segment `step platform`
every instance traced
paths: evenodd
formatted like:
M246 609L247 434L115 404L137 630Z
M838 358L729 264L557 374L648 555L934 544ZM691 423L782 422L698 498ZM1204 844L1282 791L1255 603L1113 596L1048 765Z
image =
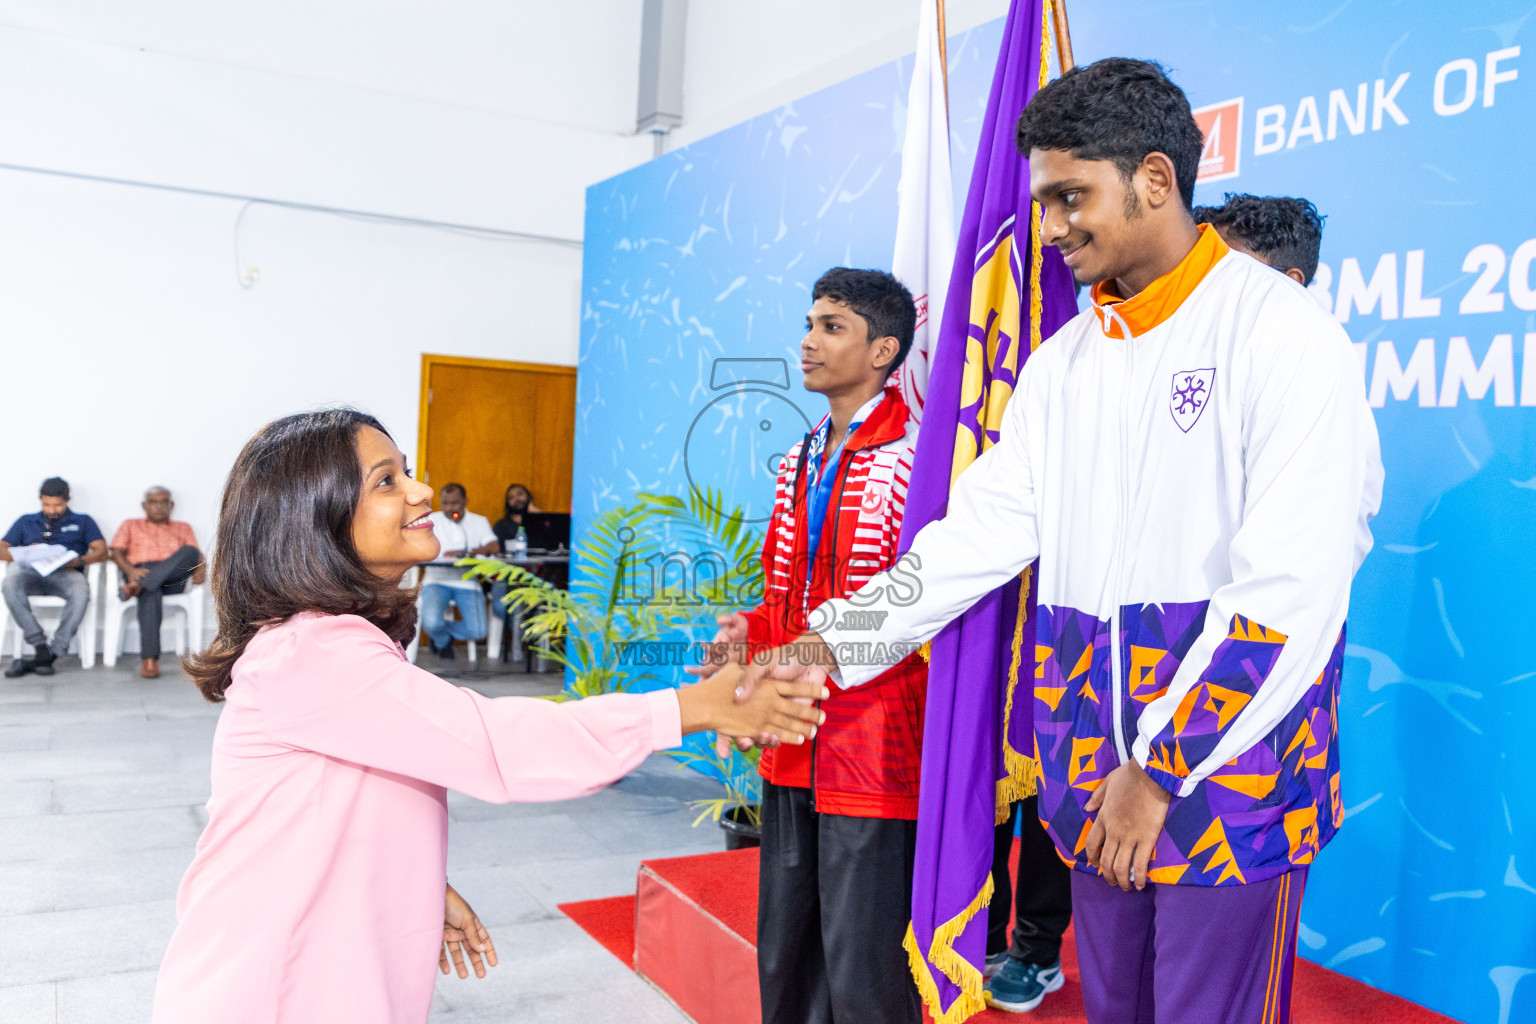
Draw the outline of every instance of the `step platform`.
M761 1024L756 969L755 939L758 893L758 849L748 849L641 862L635 894L559 905L560 910L665 995L696 1024ZM1300 958L1294 970L1292 1024L1455 1024L1451 1019ZM1026 1016L988 1010L971 1018L972 1024L1086 1024L1072 929L1064 937L1062 956L1066 985Z

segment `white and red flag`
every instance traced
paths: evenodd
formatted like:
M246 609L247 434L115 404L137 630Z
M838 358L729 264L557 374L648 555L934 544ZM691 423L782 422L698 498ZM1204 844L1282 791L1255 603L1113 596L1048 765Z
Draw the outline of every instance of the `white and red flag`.
M898 190L898 215L892 273L912 291L917 307L917 325L912 349L897 372L897 383L915 421L920 422L928 383L930 359L942 319L944 299L954 261L955 235L946 86L938 8L942 0L922 0L916 57L909 93L901 175Z

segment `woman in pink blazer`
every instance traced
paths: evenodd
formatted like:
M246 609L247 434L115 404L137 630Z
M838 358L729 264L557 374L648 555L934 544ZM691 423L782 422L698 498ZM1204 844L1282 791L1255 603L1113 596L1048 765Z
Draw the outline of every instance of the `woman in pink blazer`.
M446 882L447 788L493 802L557 800L593 793L693 730L804 743L822 715L810 702L825 695L820 685L786 684L736 703L734 674L675 690L606 696L560 704L529 698L486 698L409 664L401 646L415 631L414 593L399 586L405 571L439 552L428 516L432 490L410 478L402 454L377 420L350 409L283 418L260 431L237 458L224 492L211 578L220 627L215 642L188 667L206 698L225 702L214 739L209 821L178 893L178 923L157 978L155 1024L421 1024L427 1020L436 964L447 974L450 952L462 978L465 948L478 976L496 954L480 921Z

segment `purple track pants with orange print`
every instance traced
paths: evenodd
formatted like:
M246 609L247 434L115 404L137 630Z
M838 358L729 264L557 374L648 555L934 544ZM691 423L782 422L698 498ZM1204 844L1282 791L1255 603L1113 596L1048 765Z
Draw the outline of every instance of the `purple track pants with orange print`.
M1307 871L1302 867L1264 881L1232 886L1150 885L1127 893L1092 874L1073 872L1072 899L1077 950L1087 1020L1097 1024L1289 1024L1292 973L1298 917Z

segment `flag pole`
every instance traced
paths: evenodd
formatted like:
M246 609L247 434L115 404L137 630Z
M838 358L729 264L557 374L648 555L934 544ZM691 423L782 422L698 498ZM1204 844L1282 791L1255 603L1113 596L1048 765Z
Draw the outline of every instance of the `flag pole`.
M944 86L946 109L946 124L948 123L949 105L947 70L947 45L946 22L945 0L936 0L938 43L941 66L941 76Z
M1064 74L1075 66L1066 8L1066 0L1053 0L1053 25L1060 71ZM942 27L942 0L940 0L941 20Z

